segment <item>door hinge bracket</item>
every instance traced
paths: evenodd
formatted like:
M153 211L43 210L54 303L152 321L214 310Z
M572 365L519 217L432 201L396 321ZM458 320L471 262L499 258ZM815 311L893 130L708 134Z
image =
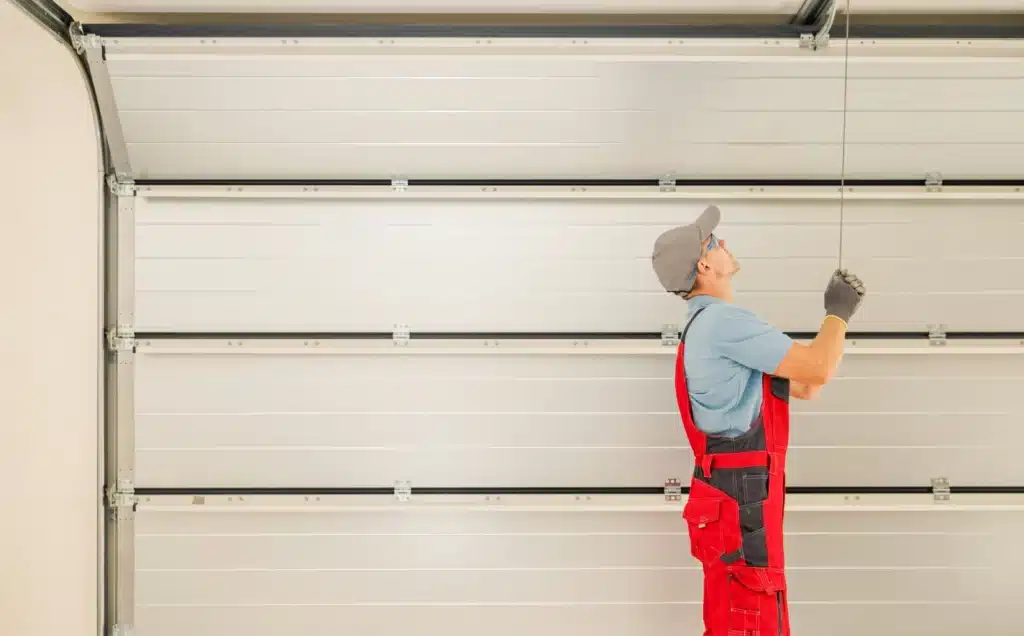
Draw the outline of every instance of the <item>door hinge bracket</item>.
M951 487L948 479L943 477L931 478L931 485L934 501L939 502L946 502L950 501L951 493Z
M925 187L927 192L941 192L943 188L943 180L941 172L927 172L925 178Z
M112 175L107 176L107 185L111 192L117 196L122 197L132 197L136 195L136 186L134 180L124 175Z
M392 334L392 341L395 346L404 346L408 344L411 338L410 328L406 325L395 325Z
M133 327L126 325L118 325L107 330L107 346L109 351L116 353L130 353L135 351L136 343L134 331Z
M87 50L101 49L103 45L101 37L95 34L85 34L81 23L77 22L73 22L69 28L69 36L73 47L77 54L81 55Z
M676 192L677 180L673 175L667 175L659 178L659 190L662 192Z
M945 346L947 343L946 325L930 325L928 335L930 346Z
M391 179L391 185L392 191L397 192L404 192L408 189L409 185L408 179Z
M667 479L664 485L664 493L666 501L677 502L682 500L682 486L680 480L675 478Z
M394 496L397 501L402 502L408 502L412 496L412 491L411 482L407 481L396 481L394 485Z
M661 342L663 346L678 346L680 343L681 335L677 325L669 324L663 325L661 336Z
M132 482L125 480L119 480L116 485L106 487L106 501L108 506L111 510L119 513L126 510L133 513L137 504L137 500Z

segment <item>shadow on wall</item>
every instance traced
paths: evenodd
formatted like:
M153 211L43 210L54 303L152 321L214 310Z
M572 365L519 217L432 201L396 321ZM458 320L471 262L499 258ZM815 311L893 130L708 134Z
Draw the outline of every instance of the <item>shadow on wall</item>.
M0 632L5 636L92 636L97 633L99 514L100 506L98 435L101 349L100 216L102 174L93 108L85 81L71 52L10 2L0 1L0 280L0 480L6 491L0 534Z

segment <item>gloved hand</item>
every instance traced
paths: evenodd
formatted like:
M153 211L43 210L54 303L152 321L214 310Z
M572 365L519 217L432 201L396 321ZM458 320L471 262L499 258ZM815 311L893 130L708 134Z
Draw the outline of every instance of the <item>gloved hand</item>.
M824 303L826 314L836 316L847 324L861 305L866 289L862 281L855 275L844 269L837 269L833 274L824 293Z

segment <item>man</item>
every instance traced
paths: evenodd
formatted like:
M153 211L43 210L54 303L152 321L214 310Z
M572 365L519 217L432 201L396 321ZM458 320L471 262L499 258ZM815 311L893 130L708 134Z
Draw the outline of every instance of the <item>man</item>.
M866 289L857 277L841 269L833 273L824 294L825 317L817 335L809 345L796 342L749 311L732 304L732 277L740 270L737 261L714 232L720 221L720 209L711 205L694 223L669 230L656 239L652 257L653 268L665 290L688 300L689 314L676 358L675 381L677 402L696 464L683 514L688 527L692 555L704 565L704 636L790 636L783 549L783 518L785 491L785 463L789 437L789 398L810 399L831 379L841 359L848 323L861 304Z

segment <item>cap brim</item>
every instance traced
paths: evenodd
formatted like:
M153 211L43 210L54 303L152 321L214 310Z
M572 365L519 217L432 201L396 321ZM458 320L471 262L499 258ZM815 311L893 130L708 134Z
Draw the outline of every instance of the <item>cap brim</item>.
M700 232L701 241L706 240L717 227L721 219L721 213L719 208L715 205L709 205L701 214L698 218L695 223Z

